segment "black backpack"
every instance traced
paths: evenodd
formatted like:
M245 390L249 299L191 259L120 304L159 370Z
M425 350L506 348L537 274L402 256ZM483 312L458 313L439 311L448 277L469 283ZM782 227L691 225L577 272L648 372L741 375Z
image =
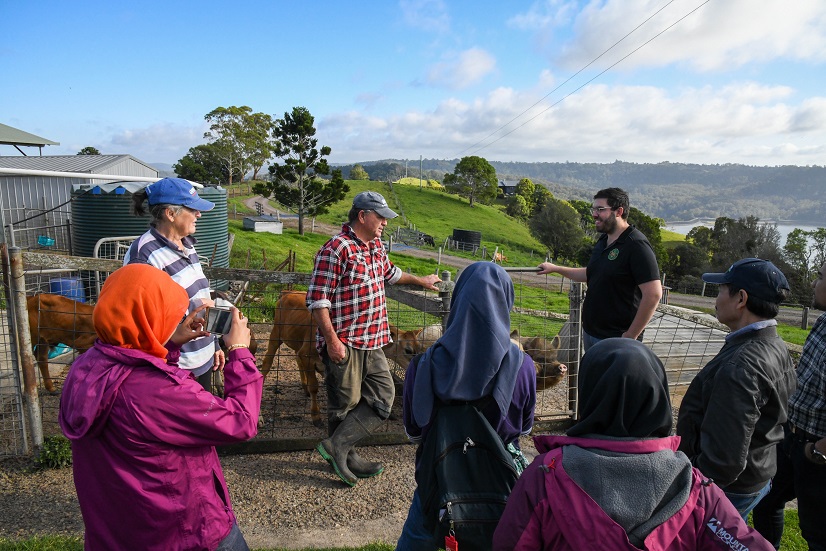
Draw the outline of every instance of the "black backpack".
M507 499L518 477L512 456L481 411L493 398L487 397L478 401L436 405L437 411L422 448L417 477L417 482L427 529L433 532L440 547L444 546L445 536L452 535L463 551L487 550L491 548L493 534L504 510Z

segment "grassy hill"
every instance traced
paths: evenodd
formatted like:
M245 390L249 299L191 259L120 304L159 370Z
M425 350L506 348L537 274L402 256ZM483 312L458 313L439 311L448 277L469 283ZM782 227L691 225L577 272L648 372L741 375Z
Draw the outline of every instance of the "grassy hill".
M471 208L466 200L439 190L413 185L394 185L392 190L387 183L368 181L347 181L351 188L345 199L332 207L330 212L317 218L318 221L338 227L345 220L355 195L368 189L382 193L396 212L405 214L389 222L386 232L390 233L401 225L414 224L418 230L431 234L439 244L456 229L473 230L482 232L482 244L488 248L489 254L498 246L508 257L507 266L536 266L544 257L545 247L529 234L526 226L504 214L502 205L487 206L478 204ZM315 254L329 237L328 233L309 233L310 220L305 220L306 235L300 237L296 229L284 228L282 235L243 231L241 218L246 214L256 214L242 204L245 197L235 197L228 200L230 213L237 212L240 219L229 221L230 231L236 236L229 263L235 268L272 269L286 258L290 250L296 254L296 272L311 272ZM567 314L568 308L568 294L549 289L538 292L533 289L522 294L521 285L517 285L523 307ZM390 255L392 261L403 270L420 275L449 269L455 281L456 269L438 265L435 260L417 258L393 251ZM526 334L555 334L562 322L514 314L514 325ZM683 235L663 231L665 246L672 246L683 240ZM274 295L263 304L262 317L267 320L274 302ZM412 329L423 324L393 319L403 329ZM474 258L469 252L448 251L450 255ZM286 209L274 203L275 208Z
M402 185L394 185L392 191L388 183L369 181L347 181L351 188L345 199L332 206L329 213L318 217L318 221L338 226L345 221L354 196L363 191L372 190L384 195L392 209L403 215L389 222L386 233L390 233L400 226L413 225L420 231L433 235L438 246L456 229L481 231L483 244L491 254L497 246L508 258L508 264L514 266L535 266L544 259L545 247L532 236L524 224L504 214L502 205L482 205L477 203L471 208L467 200L435 188L419 187L417 179L408 178ZM230 230L237 235L231 258L231 266L257 268L262 266L265 255L269 269L285 258L289 250L296 251L297 271L309 271L312 267L312 257L329 236L309 233L299 237L298 232L287 227L281 236L263 233L245 232L241 230L241 223L230 220ZM394 254L392 259L402 267L418 273L432 273L437 263ZM685 240L683 235L663 230L662 237L664 246L671 247ZM251 212L243 204L243 198L230 198L230 212L235 208L239 214ZM449 251L452 255L474 258L469 252ZM310 228L310 220L305 220L305 229ZM247 265L247 251L252 251ZM272 205L287 210L276 203Z
M407 223L414 225L418 230L434 236L437 243L441 243L457 229L480 231L482 235L482 244L492 253L497 246L507 255L511 264L535 265L543 258L545 249L539 241L532 237L524 224L504 214L499 206L490 206L475 204L471 209L468 200L434 189L420 188L416 185L394 185L392 191L387 183L367 181L347 181L351 188L346 198L334 206L329 213L317 219L332 224L339 224L345 220L353 198L362 191L373 190L383 194L392 209L403 215L389 222L387 231L391 232Z

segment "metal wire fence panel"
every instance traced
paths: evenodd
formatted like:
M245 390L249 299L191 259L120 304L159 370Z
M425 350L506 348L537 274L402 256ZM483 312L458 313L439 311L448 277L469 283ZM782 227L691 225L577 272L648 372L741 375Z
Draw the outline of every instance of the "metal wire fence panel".
M250 320L257 364L266 373L258 436L247 444L228 449L238 451L267 451L311 448L326 435L326 393L321 362L316 349L315 328L304 301L310 274L204 267L207 277L232 281L227 295ZM585 294L580 284L562 286L555 280L517 271L511 273L515 290L515 306L510 317L513 334L538 365L536 423L574 420L577 408L576 383L581 352L579 310ZM428 292L416 287L387 287L388 316L394 332L394 343L384 350L398 386L391 417L370 443L396 443L406 441L402 425L401 394L404 373L412 357L424 351L438 337L449 310L450 292ZM693 376L721 349L727 329L710 316L661 304L644 333L644 341L665 363L675 411ZM26 431L25 410L19 398L20 376L12 362L14 343L6 320L15 323L6 307L0 323L3 347L0 351L0 438L0 454L19 454ZM115 271L120 261L24 253L26 295L33 296L55 290L54 279L94 284L94 271ZM40 405L44 436L59 434L57 415L61 385L79 351L68 342L68 350L60 350L56 344L49 343L48 373L55 390L49 393L43 376L38 371ZM71 331L81 333L80 312L72 312ZM214 393L222 393L221 377L214 378ZM44 309L41 305L37 319L44 319ZM288 305L283 299L292 295Z
M693 378L719 351L723 346L728 329L711 316L686 309L660 304L655 314L645 330L643 342L651 348L664 364L668 379L673 409L678 410L683 396Z
M79 355L93 344L95 337L91 315L93 306L87 303L87 292L92 284L89 273L76 270L29 267L24 271L26 296L20 299L27 301L28 321L31 328L31 339L35 363L43 434L43 438L62 434L57 422L60 392L71 364Z
M9 245L13 247L19 247L23 249L69 254L72 252L71 227L67 221L57 224L49 224L40 216L32 220L28 220L18 225L8 224L6 230Z
M14 456L26 454L26 428L23 403L22 384L16 356L17 349L12 325L14 321L8 301L9 289L4 285L4 292L0 298L0 456Z

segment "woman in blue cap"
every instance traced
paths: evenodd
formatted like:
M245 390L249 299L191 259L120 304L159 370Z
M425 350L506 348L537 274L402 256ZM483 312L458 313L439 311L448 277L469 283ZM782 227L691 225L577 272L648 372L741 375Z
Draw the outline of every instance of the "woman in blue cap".
M203 272L195 247L196 239L192 236L196 230L196 224L202 213L213 209L215 204L199 197L192 183L187 180L178 178L164 178L133 194L132 211L136 216L145 216L144 202L148 204L148 211L151 218L149 230L133 242L124 258L124 265L135 263L144 263L152 265L166 272L187 291L190 303L189 312L204 304L215 306L210 296L209 282ZM215 336L209 335L190 341L182 347L179 367L190 370L206 390L211 390L212 370L222 369L225 361L224 353L217 344Z

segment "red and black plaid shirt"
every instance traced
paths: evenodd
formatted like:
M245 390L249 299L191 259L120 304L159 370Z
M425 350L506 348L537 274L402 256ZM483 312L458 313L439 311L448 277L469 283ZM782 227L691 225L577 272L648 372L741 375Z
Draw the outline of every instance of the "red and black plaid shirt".
M378 238L366 243L360 240L348 224L344 224L341 233L331 238L317 253L312 278L307 295L308 309L328 308L333 326L341 341L352 348L367 350L380 348L391 342L384 289L386 284L392 284L400 279L402 272L390 262L386 252ZM320 330L317 334L317 347L320 351L325 343Z

